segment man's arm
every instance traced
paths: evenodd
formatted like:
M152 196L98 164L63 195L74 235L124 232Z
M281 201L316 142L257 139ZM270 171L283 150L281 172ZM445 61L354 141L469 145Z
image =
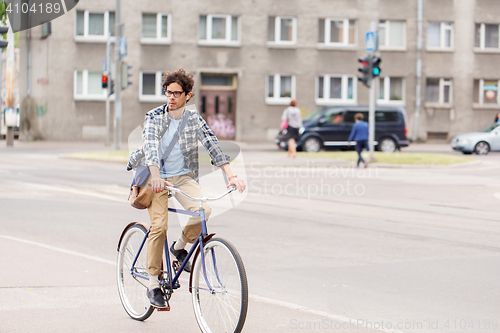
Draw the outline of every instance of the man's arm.
M239 179L233 172L231 168L229 163L227 163L220 166L220 167L224 172L227 175L229 182L226 187L228 187L232 185L236 185L240 193L241 193L245 190L246 186L243 180Z
M165 184L169 186L173 187L174 185L161 178L159 168L153 165L148 167L151 175L151 179L149 183L154 193L159 193L163 191Z
M208 125L203 118L199 115L198 121L199 125L198 130L198 137L202 144L207 150L211 158L213 165L220 167L224 164L230 163L230 157L224 154L218 142L217 138L211 130Z
M348 146L350 146L350 143L352 139L353 139L355 135L357 130L357 126L356 125L358 124L355 124L352 129L351 133L348 139Z
M218 143L217 139L205 121L200 114L199 119L199 123L200 125L199 130L200 140L203 145L208 151L215 166L219 166L224 172L228 177L229 181L227 187L232 185L236 185L240 193L245 190L246 186L243 180L237 178L230 166L230 157L224 154Z
M159 154L159 126L156 122L155 118L153 114L148 113L145 117L144 127L143 132L142 138L143 144L143 149L145 156L144 164L149 167L150 166L155 166L159 167L160 163Z

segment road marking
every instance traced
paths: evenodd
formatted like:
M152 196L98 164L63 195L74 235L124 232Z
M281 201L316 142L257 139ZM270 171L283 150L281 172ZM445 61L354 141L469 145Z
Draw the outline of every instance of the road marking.
M493 195L496 199L500 200L500 192L496 192L498 193L494 193L494 195Z
M45 190L62 192L74 194L81 195L89 196L97 198L109 200L117 202L126 203L126 199L121 199L108 195L98 193L94 191L88 190L79 190L74 188L58 186L49 185L32 183L22 182L17 182L23 187L27 186L31 186L38 189Z
M290 309L316 315L322 316L334 320L349 323L356 323L357 320L342 316L332 314L323 311L312 309L296 304L251 294L249 294L249 298L257 301ZM116 266L116 262L99 257L90 255L53 246L42 243L11 236L0 234L0 238L32 245L62 253L87 259L106 264ZM378 331L389 333L404 333L400 331L384 329L378 329ZM181 279L187 282L187 277L186 279Z
M2 238L23 243L36 246L55 251L91 260L110 265L116 266L116 263L113 261L105 259L100 257L94 256L89 255L73 251L57 247L41 243L32 241L19 238L5 235L0 235L0 238Z
M334 320L349 323L357 323L357 320L342 316L331 314L327 312L322 311L308 308L303 306L292 303L287 302L273 299L259 296L257 295L249 294L249 298L258 301L269 304L283 307L298 311L321 316ZM390 333L404 333L396 330L387 329L383 329L373 329L378 331Z

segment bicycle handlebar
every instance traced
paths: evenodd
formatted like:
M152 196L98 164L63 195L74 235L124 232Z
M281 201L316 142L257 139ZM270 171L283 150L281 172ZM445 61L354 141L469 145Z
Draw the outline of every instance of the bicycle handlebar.
M181 190L174 187L166 186L164 188L174 193L178 193L193 201L204 202L209 201L213 201L218 200L237 189L236 185L232 185L226 192L219 196L211 198L206 197L196 198L191 196L187 194Z

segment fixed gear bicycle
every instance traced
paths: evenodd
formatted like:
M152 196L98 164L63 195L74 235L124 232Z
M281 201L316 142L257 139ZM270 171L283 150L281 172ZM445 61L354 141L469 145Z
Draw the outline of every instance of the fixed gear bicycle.
M160 287L165 296L167 307L157 309L161 311L170 310L169 302L174 290L180 287L178 280L187 262L194 256L189 279L189 291L191 292L194 311L197 322L202 332L207 333L216 333L220 332L235 333L241 332L246 318L248 303L248 285L244 265L236 248L228 241L222 238L214 238L214 234L208 234L202 202L218 200L237 189L233 186L220 196L212 198L195 198L176 188L167 186L166 189L170 191L169 195L175 193L200 203L200 211L197 212L168 208L170 212L195 216L200 216L202 229L183 263L175 261L171 263L167 238L165 236L164 255L164 265L160 277ZM132 222L123 230L118 245L117 268L118 288L121 301L125 310L130 317L136 320L143 321L150 317L154 310L146 295L148 276L146 268L147 239L149 232L149 225L141 222Z

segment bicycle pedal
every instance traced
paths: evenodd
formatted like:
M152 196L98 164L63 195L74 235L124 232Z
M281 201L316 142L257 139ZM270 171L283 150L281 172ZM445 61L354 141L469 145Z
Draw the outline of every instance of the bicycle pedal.
M172 263L173 269L175 274L177 274L178 270L179 270L180 266L179 262L176 260L175 259Z
M169 307L160 308L156 308L157 311L170 311L170 307L168 306Z

